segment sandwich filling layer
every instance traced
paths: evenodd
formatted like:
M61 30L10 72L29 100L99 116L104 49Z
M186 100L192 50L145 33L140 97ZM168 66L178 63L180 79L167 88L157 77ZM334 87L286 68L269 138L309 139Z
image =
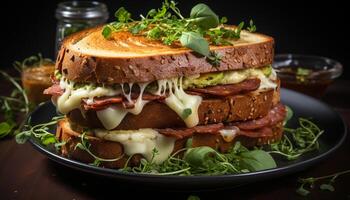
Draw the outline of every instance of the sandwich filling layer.
M151 160L158 164L162 163L165 160L174 152L176 141L184 141L191 146L211 146L217 149L220 145L221 151L224 151L224 144L230 144L235 142L238 138L242 139L242 138L255 140L256 144L261 145L272 142L275 142L280 136L276 136L281 130L276 133L275 127L279 127L285 118L286 111L284 106L281 104L277 104L271 109L267 115L260 119L226 124L221 123L199 126L188 128L176 128L154 129L149 128L134 130L116 130L94 129L89 130L89 135L96 137L104 141L108 141L115 142L122 145L123 153L127 156L132 156L138 154L142 155L146 159L150 161ZM155 149L158 153L153 157ZM193 143L186 142L190 139ZM79 133L78 128L76 132ZM205 139L209 137L210 139Z
M80 109L83 113L90 108L95 108L97 116L106 130L111 130L118 126L128 113L135 115L140 114L146 104L155 99L159 99L177 114L183 120L187 127L193 127L199 124L198 109L204 96L226 96L231 95L232 91L235 91L234 86L240 92L244 89L261 91L260 90L274 89L277 87L276 80L276 74L270 66L261 68L240 70L210 73L187 77L182 77L156 81L149 83L133 83L108 86L104 85L75 83L63 77L59 77L59 83L46 90L46 93L56 95L57 110L65 115L75 109ZM96 106L101 98L107 99L107 104L104 100L104 106ZM249 85L244 88L244 84ZM83 108L81 105L83 101Z

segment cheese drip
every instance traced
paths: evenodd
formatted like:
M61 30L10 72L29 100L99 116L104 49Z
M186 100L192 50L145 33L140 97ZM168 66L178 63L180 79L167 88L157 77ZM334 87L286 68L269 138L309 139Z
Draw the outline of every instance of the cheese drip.
M134 104L134 108L130 109L126 109L121 105L114 106L110 106L105 109L97 111L96 113L103 126L108 130L110 130L116 128L121 122L128 113L133 113L131 114L137 115L142 112L143 107L149 102L147 101L142 99L143 94L145 89L149 83L141 83L137 85L139 85L140 91L139 95ZM121 83L122 93L129 102L132 103L131 94L133 84L129 84L129 93L126 94L123 83L122 85Z
M197 125L199 121L198 112L199 104L200 106L203 97L188 94L184 92L182 84L182 77L178 78L173 78L169 80L158 80L158 91L155 92L155 94L160 95L165 95L165 92L169 92L168 96L165 100L166 105L178 114L184 121L187 127L193 127ZM187 114L185 111L186 109L191 109Z
M156 130L152 129L127 130L120 130L110 131L99 129L93 131L97 137L107 140L120 143L123 145L124 153L130 156L137 154L142 154L149 162L152 158L153 154L153 149L156 149L158 152L153 159L156 164L160 164L168 158L173 151L176 138L167 137L163 135L158 133Z
M84 98L88 98L88 102L92 102L90 101L95 97L108 96L112 96L117 95L121 93L121 89L115 89L107 87L95 87L92 85L86 85L83 87L78 88L74 88L74 83L67 80L63 78L60 82L60 86L63 90L64 88L64 93L58 98L57 103L57 108L59 112L63 114L67 114L69 112L74 109L80 108L81 100Z

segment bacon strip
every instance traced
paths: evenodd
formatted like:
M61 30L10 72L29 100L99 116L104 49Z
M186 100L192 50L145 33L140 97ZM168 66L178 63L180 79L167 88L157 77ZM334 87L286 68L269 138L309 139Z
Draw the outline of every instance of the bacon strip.
M259 137L272 136L273 133L270 127L284 120L286 111L285 110L285 106L281 104L277 104L273 109L272 108L266 116L262 118L257 120L253 120L245 122L241 122L233 123L225 127L222 123L199 126L190 128L174 129L169 128L163 129L157 129L158 132L162 134L170 137L174 137L180 139L190 137L194 134L218 134L220 130L225 129L225 130L236 129L234 126L240 129L236 136L241 135L249 137Z
M273 133L271 128L269 127L261 127L263 128L252 130L240 130L238 135L241 135L253 138L262 137L274 136L273 135Z
M87 103L87 99L82 99L82 103L85 110L91 110L89 109L96 110L100 110L106 108L111 104L115 104L122 103L125 108L133 108L135 102L138 97L139 94L135 93L132 93L131 96L132 102L127 101L125 97L120 95L116 96L100 97L96 97L93 99L93 103L89 104ZM144 100L152 101L155 100L162 100L166 97L164 96L155 95L148 93L143 93L142 98Z
M279 123L277 122L281 122L285 119L286 111L285 106L281 104L277 104L277 105L273 107L265 117L255 120L248 121L244 122L240 122L232 123L232 125L236 126L242 130L252 130L257 129L275 124Z
M211 86L203 88L194 88L188 89L188 91L198 93L215 96L220 96L224 97L237 94L246 92L253 91L259 88L260 84L260 79L248 79L240 83L234 84L221 85Z
M59 96L63 94L64 92L64 90L62 89L58 83L54 83L52 86L44 90L43 94L46 94L54 96Z
M191 128L173 129L169 128L163 129L157 129L157 131L161 134L171 137L174 137L178 139L186 138L191 136L196 133L203 134L215 134L219 132L219 130L223 129L224 127L225 126L221 123L217 123L219 124L213 124L200 126L196 126Z
M249 79L240 83L234 84L223 85L211 86L204 88L193 88L186 90L186 93L194 95L207 96L213 96L224 97L241 93L246 92L252 91L258 89L260 83L260 79ZM135 92L132 92L131 95L132 102L127 101L125 97L121 95L115 96L95 97L92 103L88 103L86 99L82 99L82 105L85 110L100 110L108 107L109 105L122 103L125 108L133 108L135 102L138 97L139 93ZM63 94L64 90L60 88L58 81L54 81L54 85L44 91L44 94L49 94L54 96L58 96ZM143 100L153 101L154 100L165 100L166 96L155 95L145 92L142 97Z

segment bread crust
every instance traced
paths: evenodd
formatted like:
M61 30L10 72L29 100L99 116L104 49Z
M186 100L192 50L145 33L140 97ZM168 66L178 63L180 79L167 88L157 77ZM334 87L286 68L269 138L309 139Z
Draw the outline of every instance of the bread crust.
M188 76L196 74L219 71L234 70L266 66L272 63L274 54L274 41L271 37L260 34L243 32L248 36L260 38L257 42L244 42L244 39L240 39L238 43L231 46L210 46L210 50L215 52L221 56L221 61L219 66L214 66L204 57L195 53L189 49L181 47L175 45L170 47L159 42L142 37L135 36L127 32L116 32L112 40L104 39L101 33L103 27L98 27L79 32L68 37L63 43L57 57L56 68L60 70L67 79L77 82L93 82L109 84L138 82L148 82L156 80L182 76ZM141 53L137 55L127 55L120 54L121 50L113 47L113 43L119 42L119 40L130 40L131 37L138 41L142 41L142 44L146 46L156 45L158 52L154 53ZM99 43L95 49L97 51L102 51L108 47L111 51L115 51L115 55L103 56L95 54L91 52L83 52L95 43ZM140 46L130 46L130 49L135 53ZM84 40L84 46L79 46L81 40Z

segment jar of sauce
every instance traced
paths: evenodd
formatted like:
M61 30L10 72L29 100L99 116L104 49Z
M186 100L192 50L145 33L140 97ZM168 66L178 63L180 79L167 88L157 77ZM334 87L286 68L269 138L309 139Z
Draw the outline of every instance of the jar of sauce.
M55 54L56 56L60 47L61 41L62 43L63 38L71 34L87 28L97 26L105 23L109 16L108 12L107 7L104 3L93 1L69 1L63 2L58 4L55 15L58 21L57 23L56 36Z
M51 96L43 94L44 90L52 85L52 82L50 77L54 75L54 73L55 67L53 62L40 62L32 66L30 66L22 69L21 77L22 85L28 97L29 102L30 102L36 105L42 102L50 100Z

